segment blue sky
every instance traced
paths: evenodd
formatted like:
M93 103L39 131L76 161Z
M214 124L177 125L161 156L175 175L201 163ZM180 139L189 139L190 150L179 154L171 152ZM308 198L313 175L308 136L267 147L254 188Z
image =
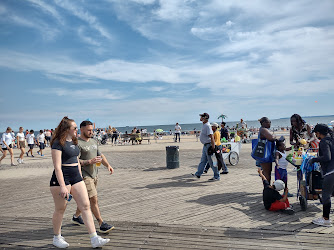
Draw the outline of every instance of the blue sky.
M227 122L241 119L254 120L264 116L271 118L290 117L294 112L305 116L333 114L334 96L334 6L333 0L315 1L279 1L165 0L78 0L74 1L58 0L43 1L39 0L1 0L0 5L0 77L1 87L0 110L0 131L9 126L39 129L54 127L65 114L79 122L88 117L95 121L98 126L152 125L156 124L191 123L199 121L199 113L208 112L213 118L224 112L228 117Z

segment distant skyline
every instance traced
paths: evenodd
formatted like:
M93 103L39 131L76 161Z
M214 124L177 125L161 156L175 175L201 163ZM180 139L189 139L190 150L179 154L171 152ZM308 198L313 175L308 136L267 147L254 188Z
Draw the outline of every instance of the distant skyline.
M139 126L176 123L187 124L199 122L199 113L208 112L214 119L222 113L228 117L225 121L256 120L263 116L276 119L297 113L303 116L321 116L334 114L334 1L285 1L263 0L250 1L192 0L79 0L75 1L65 0L1 0L0 5L0 77L1 87L0 110L0 132L10 125L15 130L21 125L27 128L53 128L65 114L79 122L87 118L94 120L98 126Z

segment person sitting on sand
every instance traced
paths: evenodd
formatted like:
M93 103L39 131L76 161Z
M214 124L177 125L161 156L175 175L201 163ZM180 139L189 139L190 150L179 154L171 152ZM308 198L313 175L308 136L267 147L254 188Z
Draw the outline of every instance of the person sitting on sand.
M288 193L288 188L287 188L282 180L277 180L271 185L263 174L261 168L258 168L258 172L263 181L264 188L263 193L263 201L265 209L266 209L270 211L281 211L290 215L294 214L294 210L291 208L287 197ZM284 191L283 198L280 194L279 191L284 189Z

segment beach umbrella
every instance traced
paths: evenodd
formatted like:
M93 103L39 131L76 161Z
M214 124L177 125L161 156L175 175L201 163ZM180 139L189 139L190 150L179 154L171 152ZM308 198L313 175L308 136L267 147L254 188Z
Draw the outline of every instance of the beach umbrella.
M163 129L156 129L156 132L160 133L163 132Z

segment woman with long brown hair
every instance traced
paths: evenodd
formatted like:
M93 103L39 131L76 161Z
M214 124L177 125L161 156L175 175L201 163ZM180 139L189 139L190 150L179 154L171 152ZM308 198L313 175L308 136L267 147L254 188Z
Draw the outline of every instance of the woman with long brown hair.
M78 159L79 152L77 136L77 126L74 120L64 117L59 124L51 141L51 151L54 167L54 171L50 183L50 188L55 204L55 210L52 218L54 234L53 245L59 248L67 248L69 245L61 235L61 226L67 203L71 197L70 193L73 195L78 207L82 213L83 220L88 230L93 248L100 247L109 242L109 239L104 239L97 235L92 215L90 208L90 204L86 187L83 181L82 176L80 163Z

